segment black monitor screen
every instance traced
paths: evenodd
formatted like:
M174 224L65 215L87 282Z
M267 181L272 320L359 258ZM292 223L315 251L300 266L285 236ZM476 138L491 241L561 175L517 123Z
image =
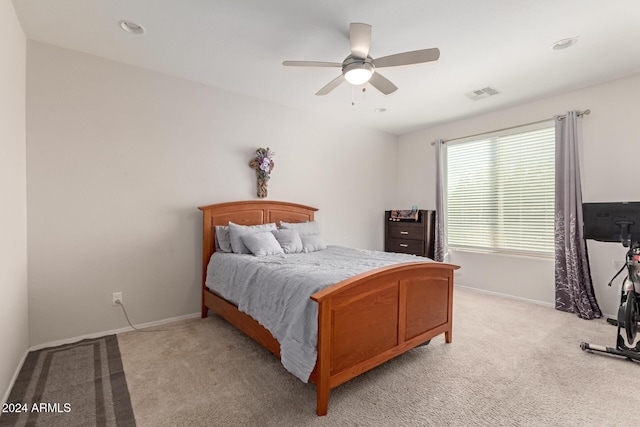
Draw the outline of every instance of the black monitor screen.
M629 241L636 242L640 242L640 202L617 202L615 203L583 203L584 238L607 242L624 242Z

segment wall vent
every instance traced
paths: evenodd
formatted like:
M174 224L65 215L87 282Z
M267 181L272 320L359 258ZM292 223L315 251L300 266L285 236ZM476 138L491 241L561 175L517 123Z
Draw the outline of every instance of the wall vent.
M486 88L479 89L465 94L467 97L474 101L490 97L499 94L500 92L496 89L492 87L484 87Z

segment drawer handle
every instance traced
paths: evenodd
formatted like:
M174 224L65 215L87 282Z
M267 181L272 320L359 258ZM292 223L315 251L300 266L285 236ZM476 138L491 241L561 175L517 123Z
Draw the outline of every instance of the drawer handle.
M403 235L407 235L410 233L407 231L400 231L400 234Z
M402 243L398 245L401 247L406 248L408 247L408 244L407 244Z

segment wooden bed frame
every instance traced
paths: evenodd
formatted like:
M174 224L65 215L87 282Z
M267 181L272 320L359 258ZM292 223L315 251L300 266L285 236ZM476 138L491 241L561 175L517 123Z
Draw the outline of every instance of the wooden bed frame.
M310 298L319 304L318 319L318 353L316 365L309 380L316 384L317 398L317 416L326 415L331 389L444 332L447 344L452 341L453 271L459 267L451 264L415 262L385 267L357 275L313 294ZM225 203L199 207L204 216L202 272L202 318L206 317L209 309L241 330L276 355L280 356L280 345L274 337L254 319L238 310L236 306L208 289L205 284L207 264L215 249L215 225L228 225L229 221L244 225L254 225L268 223L313 221L316 208L285 202L255 200Z

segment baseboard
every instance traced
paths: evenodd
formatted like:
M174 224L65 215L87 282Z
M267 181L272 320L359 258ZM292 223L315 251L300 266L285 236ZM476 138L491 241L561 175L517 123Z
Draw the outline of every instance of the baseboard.
M28 351L34 351L50 347L73 343L85 339L97 338L109 335L132 331L134 330L132 327L128 326L127 327L111 330L89 334L57 341L40 344L30 347ZM138 329L152 327L189 319L201 317L201 312L186 315L140 324L134 326Z
M6 391L2 399L1 404L3 404L7 402L12 389L23 365L30 350L26 350L20 362L17 367Z
M502 297L509 299L517 300L527 302L538 305L554 308L556 306L552 303L550 303L531 299L495 292L482 289L459 285L456 284L455 287L471 291ZM605 319L610 318L617 319L617 314L602 313L602 318Z
M552 303L521 297L516 296L487 290L483 289L459 285L456 284L455 287L463 289L477 292L490 295L497 296L509 299L522 301L534 304L553 308L554 304Z

